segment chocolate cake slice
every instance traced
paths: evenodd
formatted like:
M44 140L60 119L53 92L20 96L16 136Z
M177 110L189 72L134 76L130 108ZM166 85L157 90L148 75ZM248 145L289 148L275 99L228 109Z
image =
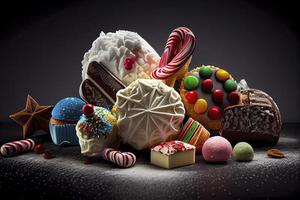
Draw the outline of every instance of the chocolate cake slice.
M125 88L125 85L105 67L104 64L100 63L94 61L89 64L87 71L87 75L85 80L83 80L80 86L79 91L81 98L85 100L85 101L94 105L105 107L112 107L116 100L116 93L121 89Z
M282 124L280 112L276 104L270 96L264 92L260 90L256 89L248 89L240 91L242 95L242 103L237 105L230 106L224 109L224 112L222 122L222 127L219 133L224 137L233 142L245 141L252 142L256 142L266 144L276 144L279 138Z

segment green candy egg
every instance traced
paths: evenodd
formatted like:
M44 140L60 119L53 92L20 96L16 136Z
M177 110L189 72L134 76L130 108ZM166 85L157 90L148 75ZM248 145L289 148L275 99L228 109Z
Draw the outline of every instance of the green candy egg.
M231 79L229 79L225 81L224 85L224 89L228 92L229 92L233 91L237 89L237 85L235 81Z
M208 66L202 66L200 69L199 74L202 78L206 79L211 77L212 73L212 71L210 67Z
M252 161L254 157L254 151L251 145L246 142L240 142L236 144L233 149L233 158L237 161Z
M199 84L199 79L197 77L193 76L188 76L184 78L184 88L188 90L193 90L197 89L197 88Z

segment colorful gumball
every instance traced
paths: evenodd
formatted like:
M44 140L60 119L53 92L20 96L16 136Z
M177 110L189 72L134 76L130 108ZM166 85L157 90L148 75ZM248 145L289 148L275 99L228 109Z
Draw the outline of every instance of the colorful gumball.
M233 91L237 89L237 85L235 81L231 79L227 80L226 80L224 84L224 87L227 92L229 92Z
M226 70L220 69L216 71L216 77L218 80L223 82L227 80L228 78L229 80L230 75L229 74Z
M209 93L212 91L213 87L213 81L211 79L207 79L203 81L202 84L202 88L204 92Z
M228 95L228 100L231 104L235 105L239 103L240 101L240 96L238 92L234 91L235 92L230 92Z
M188 102L192 104L193 104L197 101L198 97L198 95L197 91L191 91L187 92L185 96Z
M188 76L184 78L184 85L185 89L189 90L193 90L197 88L199 84L199 79L197 77L193 76Z
M220 107L216 106L212 107L208 110L208 117L212 120L216 120L220 119L222 115L222 111L221 111Z
M201 114L205 112L206 112L208 105L206 100L204 99L198 99L196 103L194 105L194 111L199 114Z
M222 103L223 102L224 94L222 90L217 89L213 91L212 97L214 102L217 103Z

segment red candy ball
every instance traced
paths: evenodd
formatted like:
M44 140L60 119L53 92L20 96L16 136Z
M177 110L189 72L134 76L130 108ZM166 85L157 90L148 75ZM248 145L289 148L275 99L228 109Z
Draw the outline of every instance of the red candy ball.
M188 103L193 104L195 104L198 98L198 94L197 91L190 91L185 94L185 98L187 99Z
M91 104L87 104L83 106L82 111L84 115L90 115L94 113L94 106Z
M227 97L229 102L234 105L239 103L240 99L240 96L238 92L234 91L232 93L231 91L228 95L228 97Z
M215 103L222 103L223 101L224 94L222 90L217 89L213 91L212 98Z
M44 149L43 144L39 144L34 147L34 151L35 153L40 154L44 153Z
M217 120L221 118L222 114L221 108L217 106L215 106L211 107L208 111L208 117L212 120Z
M124 66L126 70L131 70L133 67L134 61L135 63L134 58L130 57L126 57L128 58L125 58L124 62Z
M202 90L208 93L210 93L213 88L213 81L211 79L207 79L203 81L202 84Z

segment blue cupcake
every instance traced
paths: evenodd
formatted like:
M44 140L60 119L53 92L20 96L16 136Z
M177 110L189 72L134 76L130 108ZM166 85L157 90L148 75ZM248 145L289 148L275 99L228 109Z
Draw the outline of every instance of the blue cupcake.
M53 143L59 145L79 145L78 137L76 135L76 131L75 129L77 122L82 114L82 108L85 104L86 103L82 100L78 98L74 97L69 97L61 100L56 104L52 111L52 116L50 120L49 127Z

